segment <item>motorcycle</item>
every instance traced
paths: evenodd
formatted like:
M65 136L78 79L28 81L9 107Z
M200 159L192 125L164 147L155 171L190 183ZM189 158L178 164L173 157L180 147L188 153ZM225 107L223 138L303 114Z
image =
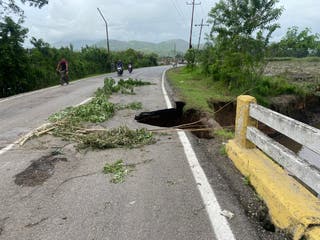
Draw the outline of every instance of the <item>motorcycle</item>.
M123 68L121 66L117 66L117 72L118 76L121 76L123 73Z
M132 73L133 69L132 64L129 64L128 67L128 72L131 73Z

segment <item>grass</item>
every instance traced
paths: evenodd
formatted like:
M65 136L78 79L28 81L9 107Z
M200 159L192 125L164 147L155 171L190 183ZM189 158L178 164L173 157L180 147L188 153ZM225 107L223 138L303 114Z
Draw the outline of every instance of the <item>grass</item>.
M222 144L219 150L219 151L222 156L228 156L227 153L225 144L223 144L223 146Z
M219 99L222 101L229 101L235 97L230 94L224 83L220 82L215 82L209 77L202 75L198 71L192 72L185 68L178 68L168 71L168 80L173 87L173 88L177 90L180 98L187 103L187 108L194 108L203 111L211 113L214 111L209 107L207 102L210 98Z
M123 160L120 159L115 162L111 164L106 163L103 169L103 173L108 174L112 174L112 178L111 178L110 182L115 183L123 183L125 180L125 176L127 176L132 169L132 167L127 167L129 166L124 165Z
M215 131L214 130L214 135L218 136L218 137L222 138L223 141L230 140L228 139L233 139L234 137L234 132L228 129L220 129Z
M244 177L243 176L243 181L245 185L250 186L251 186L250 176L249 175Z
M177 92L180 98L187 103L187 108L193 108L210 113L214 111L209 106L207 102L210 99L215 99L216 101L227 102L235 100L237 96L245 93L254 96L260 104L268 107L270 104L270 98L285 94L290 94L303 97L314 91L316 86L315 84L303 82L299 83L294 83L282 76L269 77L265 76L260 78L249 84L248 82L243 82L244 85L236 88L230 89L224 81L214 81L211 77L201 74L200 70L196 68L193 72L187 68L178 68L168 71L168 80L172 86ZM319 58L307 58L305 59L295 59L290 61L318 62ZM286 59L281 59L282 62L288 61L287 57Z

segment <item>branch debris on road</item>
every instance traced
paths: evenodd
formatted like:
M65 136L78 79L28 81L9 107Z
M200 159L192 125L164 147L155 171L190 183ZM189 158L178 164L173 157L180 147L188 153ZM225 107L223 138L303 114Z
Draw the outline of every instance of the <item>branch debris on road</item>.
M114 104L108 101L112 93L116 92L120 92L124 94L134 94L133 88L136 86L150 85L151 83L138 80L129 79L125 81L121 79L116 85L115 81L111 78L106 78L104 81L104 85L102 88L98 88L93 99L88 103L74 107L69 107L61 111L50 116L49 119L50 123L47 123L29 133L17 142L22 145L31 138L40 136L44 134L51 134L55 136L60 137L66 140L77 142L79 147L83 148L88 147L101 149L119 147L137 147L146 144L154 143L153 134L144 129L131 130L125 126L114 129L107 129L97 132L97 128L91 129L85 127L87 123L99 123L104 122L114 116L116 111L124 109L142 109L142 103L135 102L125 105L120 105Z

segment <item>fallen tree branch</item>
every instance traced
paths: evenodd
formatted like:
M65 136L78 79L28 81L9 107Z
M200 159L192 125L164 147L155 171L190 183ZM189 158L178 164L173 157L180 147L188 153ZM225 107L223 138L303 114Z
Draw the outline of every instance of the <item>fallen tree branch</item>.
M27 141L33 137L35 136L39 136L48 132L54 129L55 128L54 124L50 123L45 123L47 124L44 124L34 130L33 130L18 140L17 143L21 146Z

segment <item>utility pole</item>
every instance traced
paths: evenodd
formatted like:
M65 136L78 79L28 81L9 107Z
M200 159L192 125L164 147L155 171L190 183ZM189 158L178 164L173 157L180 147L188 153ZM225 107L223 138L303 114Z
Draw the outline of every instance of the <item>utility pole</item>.
M174 64L175 68L177 65L176 52L176 42L174 42Z
M193 48L192 47L192 33L193 25L194 9L195 5L199 5L202 3L195 3L195 0L192 0L192 3L187 3L187 5L192 5L192 12L191 21L190 34L189 45L189 49Z
M199 36L198 45L197 49L199 50L201 38L202 30L203 26L209 26L209 24L203 24L203 20L202 18L201 24L195 24L195 26L200 26L200 31Z
M99 11L99 12L104 21L106 26L106 31L107 43L107 47L108 55L110 51L109 46L109 41L108 28L108 24L105 18L99 8L96 9Z

